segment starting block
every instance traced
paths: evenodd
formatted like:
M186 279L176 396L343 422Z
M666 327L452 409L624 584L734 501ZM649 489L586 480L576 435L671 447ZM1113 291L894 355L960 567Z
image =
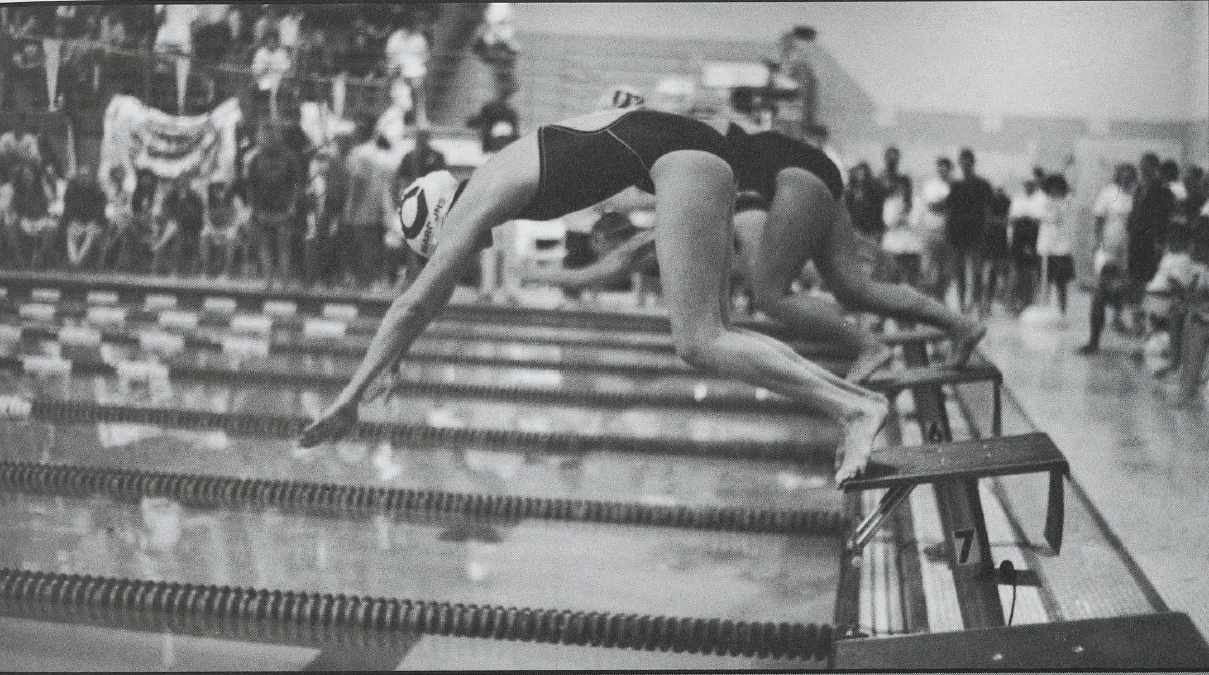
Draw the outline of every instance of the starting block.
M0 343L12 343L19 342L22 337L22 330L20 326L0 325Z
M291 301L269 300L264 300L262 307L262 313L266 315L277 317L293 317L297 312L297 307L296 303Z
M18 311L19 318L35 321L49 321L53 320L56 314L56 307L52 304L34 302L21 304Z
M169 374L168 367L164 364L151 361L122 361L115 364L115 368L119 381L124 383L147 382L167 380Z
M30 299L35 302L48 303L58 303L61 298L61 293L58 289L48 288L31 289L30 295Z
M358 315L358 310L356 305L348 304L343 304L327 303L323 305L322 314L323 318L347 321L355 320Z
M24 372L35 375L44 376L69 376L72 366L72 361L56 356L50 355L32 355L21 357Z
M950 482L996 476L1035 473L1049 473L1049 492L1044 536L1055 555L1061 550L1064 515L1064 494L1063 479L1069 472L1069 463L1046 433L1032 433L1021 435L962 442L893 447L873 453L865 470L860 476L845 481L841 486L845 493L883 488L887 491L878 506L854 531L848 542L848 549L853 552L861 550L888 516L908 495L915 486L927 483ZM975 532L951 532L960 558L969 555Z
M8 395L0 396L0 417L20 419L28 419L32 411L32 402L17 396Z
M235 313L238 304L234 298L224 297L205 297L203 301L202 311L216 314L231 315Z
M344 337L347 326L344 321L340 321L321 319L307 319L304 324L303 332L305 337L312 338L323 338L336 339Z
M196 329L199 321L197 313L186 311L167 310L160 313L158 319L159 325L165 328L176 328L186 330Z
M249 333L263 336L267 336L271 335L273 323L272 317L260 315L239 315L232 317L229 326L230 330L237 333Z
M92 306L87 309L85 318L87 322L96 325L121 325L125 323L127 311L126 308L107 306Z
M65 346L86 347L96 347L100 345L102 340L101 333L95 329L86 327L70 326L63 326L58 333L58 341Z
M171 356L183 350L185 344L183 336L161 331L140 331L138 338L139 348L145 352L156 353L166 356Z
M177 306L177 297L174 295L158 294L148 294L144 299L144 310L148 312L153 312L165 310L174 310Z
M266 358L269 353L269 344L268 340L249 337L227 336L222 338L222 352L229 356L248 358Z
M119 304L119 297L117 293L112 291L90 291L86 294L85 301L86 305L93 306L112 306Z
M1201 670L1209 663L1209 647L1185 613L1164 612L1153 614L974 629L961 631L836 640L834 647L834 667L841 670L894 671L919 669L961 671L1008 670Z

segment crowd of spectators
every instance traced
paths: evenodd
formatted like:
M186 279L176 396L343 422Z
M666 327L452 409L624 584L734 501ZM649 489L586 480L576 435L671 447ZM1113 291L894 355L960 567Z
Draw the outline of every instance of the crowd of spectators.
M100 178L86 163L63 175L57 162L49 161L38 136L30 131L24 115L18 115L15 128L0 137L0 264L9 269L96 271L257 278L275 285L344 284L361 288L383 287L399 280L400 268L407 264L402 239L388 230L394 194L415 177L447 166L444 156L430 145L427 131L414 133L414 149L401 156L385 138L372 115L361 119L352 139L314 146L296 127L263 121L253 135L241 128L237 178L232 182L211 181L197 176L162 178L142 169L129 181L120 166Z
M1156 335L1163 337L1167 355L1153 371L1181 371L1181 401L1191 397L1204 360L1205 343L1209 333L1209 181L1200 167L1162 159L1150 152L1142 156L1137 166L1122 163L1093 203L1094 241L1090 252L1075 251L1076 214L1066 177L1037 168L1014 197L977 174L974 151L965 148L958 155L958 173L949 157L937 157L935 172L913 193L911 179L899 172L900 151L892 146L886 150L884 171L875 177L867 162L851 168L844 198L856 230L881 253L884 278L917 286L944 301L953 290L960 310L989 316L997 299L1016 317L1032 304L1047 305L1052 297L1060 314L1068 310L1070 284L1075 280L1075 253L1090 253L1094 269L1089 341L1078 351L1086 356L1098 352L1109 308L1114 309L1113 329L1138 342L1131 354L1142 359L1144 343L1152 344Z
M223 74L248 73L254 102L277 104L277 97L304 100L327 94L320 82L337 76L392 81L391 89L407 88L410 100L426 72L434 23L441 9L441 3L219 4L178 4L122 3L109 5L64 5L42 4L5 8L5 23L0 33L0 60L7 66L0 71L12 75L0 83L0 93L18 109L37 110L77 106L91 93L102 99L115 92L138 95L160 109L175 110L181 93L193 110L215 105L215 97L246 93L232 86ZM57 64L59 75L54 101L47 101L46 66L42 38L58 38L63 46ZM174 57L188 57L191 67L185 78L186 92L178 92ZM281 84L294 74L303 75L286 87Z

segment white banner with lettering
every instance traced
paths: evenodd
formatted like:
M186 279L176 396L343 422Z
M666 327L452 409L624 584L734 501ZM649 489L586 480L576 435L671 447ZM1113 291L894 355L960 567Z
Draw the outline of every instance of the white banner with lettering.
M118 95L112 99L105 114L99 173L104 177L115 167L122 166L131 177L137 169L146 169L160 177L171 178L182 176L204 179L208 182L231 182L235 179L236 128L243 116L237 99L230 99L203 116L175 116L150 107L134 97Z

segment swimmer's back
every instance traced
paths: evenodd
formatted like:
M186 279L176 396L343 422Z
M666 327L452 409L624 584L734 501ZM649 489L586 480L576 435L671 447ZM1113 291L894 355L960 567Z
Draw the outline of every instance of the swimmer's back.
M537 220L549 220L589 207L631 186L653 194L655 188L650 175L651 168L660 157L677 150L697 150L713 154L730 163L730 149L725 137L703 122L683 116L648 110L622 110L589 114L557 124L540 127L537 133L541 162L540 181L536 195L520 217Z

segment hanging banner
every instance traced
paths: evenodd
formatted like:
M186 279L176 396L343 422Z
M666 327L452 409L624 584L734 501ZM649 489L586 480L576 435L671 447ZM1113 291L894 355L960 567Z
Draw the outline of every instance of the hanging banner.
M342 71L332 80L332 109L337 117L343 117L345 105L347 86L346 74Z
M190 71L191 61L188 57L176 57L175 62L176 88L177 98L177 111L179 115L184 113L189 71Z
M44 55L46 82L48 97L48 110L56 110L56 100L57 86L60 67L62 40L55 38L43 38L42 43Z
M161 177L172 178L182 176L203 178L209 181L233 182L235 176L236 128L243 116L237 99L230 99L207 114L195 116L174 116L147 106L133 96L115 96L106 110L98 175L104 179L114 167L123 167L129 176L144 168Z

